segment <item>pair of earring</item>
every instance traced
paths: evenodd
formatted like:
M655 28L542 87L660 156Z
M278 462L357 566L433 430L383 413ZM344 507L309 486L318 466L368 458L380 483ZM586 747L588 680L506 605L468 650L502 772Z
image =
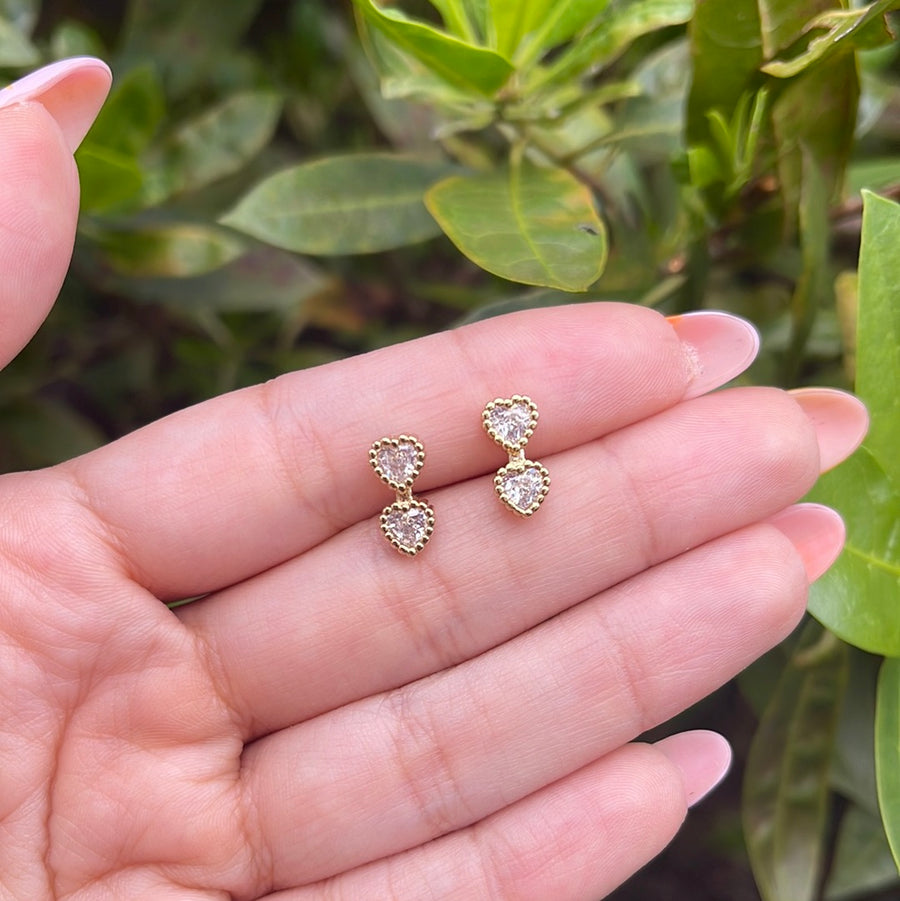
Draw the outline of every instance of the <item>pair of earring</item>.
M510 398L497 398L486 405L482 414L482 425L488 436L508 453L509 462L498 470L494 478L494 488L501 502L512 512L528 518L539 509L550 488L550 474L541 463L525 459L525 448L536 428L539 414L536 404L526 395L514 395ZM381 438L372 444L369 453L369 462L380 479L396 492L396 501L382 510L380 519L382 532L391 545L403 554L414 556L426 546L434 530L435 512L427 500L413 496L412 487L424 464L425 454L423 444L413 435Z

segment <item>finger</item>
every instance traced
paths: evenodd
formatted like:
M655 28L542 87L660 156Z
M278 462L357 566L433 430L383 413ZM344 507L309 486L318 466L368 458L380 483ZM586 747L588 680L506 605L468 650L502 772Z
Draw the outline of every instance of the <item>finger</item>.
M73 245L78 207L78 180L72 153L102 104L109 87L109 70L97 60L80 60L48 67L0 91L0 278L0 366L6 365L24 346L43 321L56 298L68 266Z
M674 736L654 745L628 745L473 826L398 856L378 861L314 886L267 895L266 901L313 901L322 897L419 899L426 884L432 901L514 899L518 901L595 901L609 893L651 859L672 839L687 812L687 800L701 797L719 782L730 763L730 750L724 740L712 733L696 732Z
M428 495L437 512L440 532L415 562L401 557L385 544L375 521L360 523L310 553L179 612L207 648L236 717L249 740L370 694L396 687L479 654L652 565L777 512L806 493L818 474L819 446L812 424L794 398L776 390L753 388L720 392L690 401L589 444L545 459L555 485L543 508L527 523L509 514L495 498L490 476ZM851 396L835 394L831 401L854 416L861 407ZM843 437L842 453L859 440L859 429ZM819 429L828 430L832 418L821 415ZM349 658L361 665L347 668Z
M683 317L678 324L695 345L688 353L676 330L655 312L634 306L598 304L533 311L495 319L317 369L290 374L266 385L231 394L180 413L57 471L71 474L124 556L128 573L166 599L198 594L239 581L306 550L383 507L390 495L368 466L368 448L379 436L414 433L425 443L427 459L416 492L496 469L504 455L483 433L480 412L493 397L531 391L541 407L542 419L528 450L544 454L579 444L664 409L691 393L720 383L748 363L757 346L750 326L729 316Z
M808 578L801 557L782 528L764 524L740 530L646 572L554 618L518 638L461 665L408 686L352 704L256 742L245 750L243 770L247 804L262 845L257 851L270 865L277 888L304 884L401 851L472 824L583 767L714 690L794 628L803 612ZM838 553L842 532L837 515L816 509L820 533ZM316 830L302 831L299 819L314 813Z

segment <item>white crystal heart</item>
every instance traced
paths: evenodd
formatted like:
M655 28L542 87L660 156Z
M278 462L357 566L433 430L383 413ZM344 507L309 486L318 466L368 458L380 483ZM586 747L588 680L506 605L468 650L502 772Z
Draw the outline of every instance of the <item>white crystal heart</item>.
M381 525L384 535L397 550L408 555L414 555L424 548L431 536L434 528L434 510L426 503L419 500L399 501L384 509L381 515Z
M495 488L502 502L513 511L525 516L530 516L540 507L549 490L550 484L549 472L539 463L523 459L500 469L495 477Z
M396 438L383 438L373 444L370 450L370 463L379 477L394 489L399 490L411 487L413 482L420 472L424 461L424 449L421 443L412 436L403 435Z
M483 413L483 425L489 436L507 450L516 450L524 447L537 425L538 413L536 404L527 396L515 395L510 399L496 399L487 405Z

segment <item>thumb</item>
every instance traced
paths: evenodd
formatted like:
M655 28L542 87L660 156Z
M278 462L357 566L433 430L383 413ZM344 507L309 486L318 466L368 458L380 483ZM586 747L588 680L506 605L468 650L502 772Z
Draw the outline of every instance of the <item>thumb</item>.
M6 365L25 345L46 317L58 293L70 261L78 212L78 177L72 154L84 137L106 97L112 79L109 70L100 60L80 58L54 63L0 90L0 366Z

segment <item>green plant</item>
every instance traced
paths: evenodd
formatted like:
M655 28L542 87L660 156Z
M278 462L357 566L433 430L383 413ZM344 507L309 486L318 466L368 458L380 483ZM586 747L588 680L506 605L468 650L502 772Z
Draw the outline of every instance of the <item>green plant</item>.
M763 351L747 380L784 384L856 384L873 413L873 431L862 453L822 481L813 496L843 511L849 530L848 552L811 595L813 621L738 681L761 718L745 772L744 819L754 873L765 901L850 898L898 888L895 856L900 842L900 631L897 548L898 319L890 280L900 229L896 205L861 188L900 195L900 66L888 1L856 6L841 0L618 0L412 0L407 4L352 0L352 12L321 0L243 2L132 0L121 9L89 0L73 16L35 0L0 0L0 68L11 77L44 60L89 51L111 60L117 78L108 105L77 156L83 184L83 213L72 273L51 323L0 380L0 458L5 468L40 465L82 450L183 404L277 373L508 309L586 299L626 300L673 312L713 305L749 316L763 332ZM714 698L703 719L728 716Z

